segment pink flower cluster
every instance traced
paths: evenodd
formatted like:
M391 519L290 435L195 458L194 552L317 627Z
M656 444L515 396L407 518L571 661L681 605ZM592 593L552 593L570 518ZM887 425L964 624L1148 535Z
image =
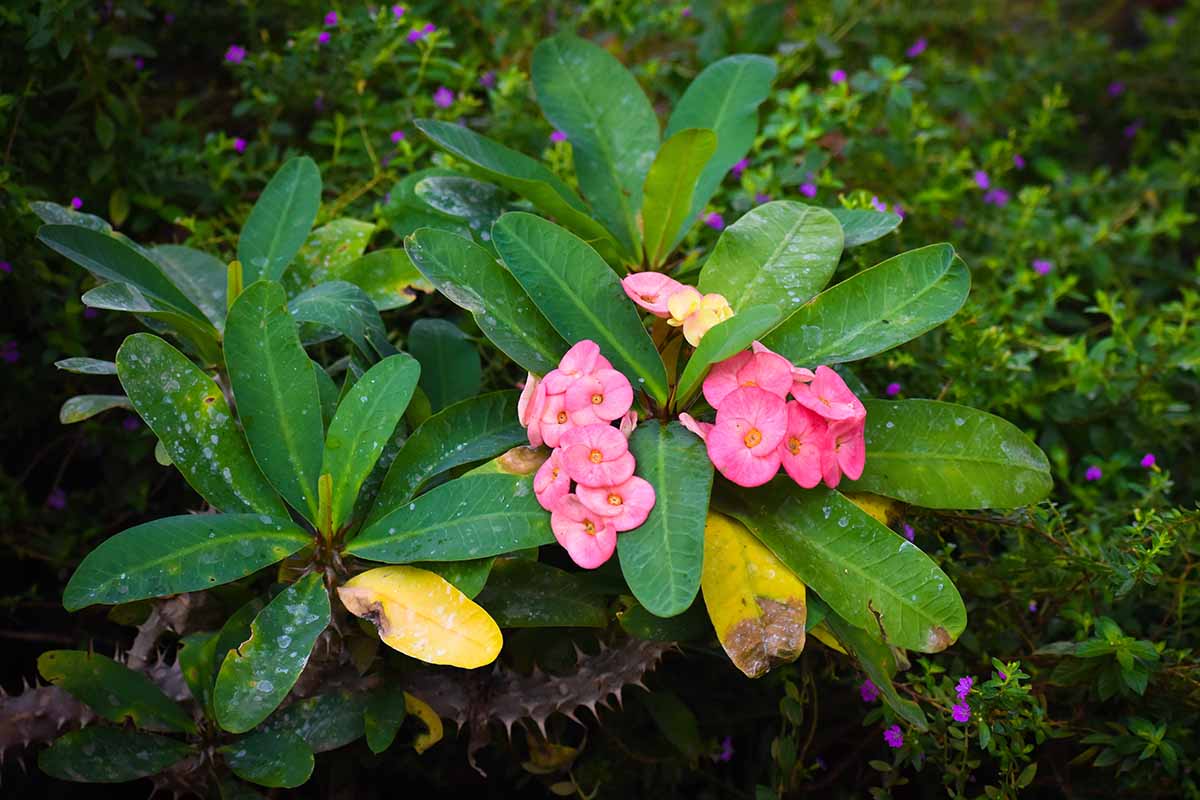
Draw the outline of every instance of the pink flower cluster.
M653 486L633 474L637 463L626 442L636 423L636 413L632 411L633 389L628 379L600 354L599 345L588 339L574 345L562 358L558 366L540 379L530 373L518 404L519 421L526 427L531 446L548 445L553 451L534 476L534 490L538 501L551 515L551 526L556 538L577 565L591 570L605 563L615 550L617 533L635 529L643 523L656 502Z
M865 407L835 371L826 366L818 366L815 372L795 366L756 341L751 351L743 351L714 366L701 387L708 403L717 410L715 424L699 422L686 414L680 414L681 423L705 440L710 461L728 480L745 487L759 486L771 480L781 467L802 488L813 488L823 480L830 489L837 486L843 474L854 480L861 476L865 462Z

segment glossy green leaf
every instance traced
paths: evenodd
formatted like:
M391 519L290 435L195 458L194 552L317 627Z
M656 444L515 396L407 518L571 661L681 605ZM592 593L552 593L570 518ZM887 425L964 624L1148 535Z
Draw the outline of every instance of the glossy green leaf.
M359 287L346 281L329 281L302 292L288 302L288 309L293 319L298 323L308 323L334 331L350 340L364 358L372 361L396 353L395 347L388 341L386 329L376 306L369 296Z
M856 361L887 350L923 334L951 317L964 303L970 288L969 270L949 244L936 244L907 252L887 260L826 290L786 319L763 343L796 364L811 366Z
M671 642L682 641L695 641L716 638L703 603L694 603L687 611L673 617L666 618L655 615L639 604L635 604L628 609L617 614L617 618L622 628L632 636L642 639Z
M713 131L702 128L686 128L675 133L662 144L646 177L642 215L644 247L647 263L654 267L661 265L672 250L678 234L691 214L696 184L717 146L717 138Z
M348 264L339 271L341 279L356 285L366 293L381 312L407 305L417 298L414 290L430 291L432 289L403 250L398 248L373 251Z
M219 634L215 631L190 634L181 638L179 647L176 652L176 659L183 677L194 700L209 718L213 717L212 700L212 690L216 675L216 651Z
M365 373L342 400L326 434L322 473L332 475L332 531L337 532L348 522L361 486L375 464L409 403L421 370L419 363L406 354L397 354L381 361Z
M313 522L317 516L317 481L321 464L324 437L317 384L309 358L302 347L295 323L288 311L284 292L280 284L262 281L246 287L229 311L225 340L225 358L238 411L251 451L266 477L292 507Z
M616 369L624 373L637 389L644 389L661 404L667 401L667 381L663 362L642 323L637 309L624 292L616 275L591 247L565 229L531 214L516 212L502 216L493 230L494 242L505 263L537 306L567 342L593 339Z
M133 410L128 397L121 395L79 395L70 398L64 402L60 409L59 420L61 424L72 424L84 421L103 412L117 408Z
M387 750L393 742L407 714L406 707L405 692L401 687L393 685L382 687L373 693L364 711L364 724L367 743L372 752L378 754Z
M700 586L704 547L704 534L713 470L703 442L676 421L664 425L651 419L638 425L629 440L629 447L638 462L635 474L650 482L655 491L655 504L643 526L619 535L617 546L622 571L634 595L645 608L658 616L669 617L681 613L692 605Z
M256 726L274 711L290 691L307 663L316 639L330 623L330 604L322 573L311 572L278 594L257 616L251 626L250 638L229 653L220 668L214 691L214 707L220 727L235 733L245 732Z
M676 408L683 408L685 404L699 388L711 365L718 363L748 348L776 325L781 317L778 307L771 305L749 307L707 331L689 360L678 382L676 392Z
M432 176L423 179L414 187L416 195L438 211L463 220L477 238L485 242L490 240L492 225L505 210L504 196L500 188L493 184L480 181L464 176Z
M308 289L332 280L344 280L343 271L362 256L376 228L375 224L347 218L335 219L312 231L284 280L286 286L301 290Z
M168 244L154 246L148 250L149 255L168 277L204 314L207 319L219 330L223 329L227 306L226 298L227 266L219 259L202 251L185 246Z
M778 307L784 319L821 290L831 278L841 256L843 242L841 228L836 219L825 209L789 201L775 201L756 207L725 229L701 271L698 287L704 293L714 292L723 294L737 313L751 306L769 304Z
M474 599L486 585L495 561L495 557L489 557L464 561L443 561L423 562L413 565L437 574L453 585L469 599Z
M703 748L700 735L698 722L694 714L675 693L667 689L638 695L639 700L649 712L651 717L664 735L672 744L688 757L694 759L701 755Z
M336 412L341 395L341 391L331 377L322 366L313 360L312 365L313 372L317 382L323 427L326 432Z
M1020 429L1003 419L966 406L928 400L883 401L864 400L867 410L866 432L867 450L866 463L862 477L841 487L849 491L864 491L891 497L922 507L945 509L1009 508L1033 504L1047 497L1053 485L1048 458Z
M418 129L444 149L471 164L490 180L526 198L543 214L554 218L591 244L608 261L615 263L623 256L616 241L606 229L592 217L591 212L575 192L546 167L534 159L478 134L461 125L419 118L415 123Z
M879 239L899 226L903 220L898 214L861 209L830 208L829 210L842 226L844 237L844 245L846 249Z
M47 201L35 201L29 203L29 209L45 223L50 224L75 225L106 234L112 234L113 230L110 224L101 217L87 213L77 211L71 208Z
M227 765L238 777L259 785L277 788L293 788L301 785L309 779L314 767L314 753L301 737L286 731L261 731L239 739L235 742L220 748Z
M482 365L477 347L459 327L444 319L421 319L411 326L405 348L421 365L420 385L428 397L434 412L474 395L479 391L482 379Z
M949 646L966 627L966 611L955 586L936 563L906 539L891 531L836 491L823 488L802 490L784 476L749 493L724 485L718 497L718 508L741 521L801 580L819 594L828 605L851 624L892 645L922 652L937 652Z
M64 605L69 612L97 603L114 604L211 588L238 579L285 558L311 542L311 536L289 520L256 514L190 514L160 519L130 528L107 539L85 557L72 576L64 592Z
M757 55L741 54L727 57L710 64L693 80L675 106L667 124L665 136L670 137L687 128L705 128L715 131L717 138L717 147L714 155L705 166L694 191L689 217L693 221L701 212L731 168L748 153L758 130L757 108L768 97L776 72L775 63L769 58ZM686 231L686 226L676 234L676 242Z
M272 177L252 209L239 236L237 254L244 271L244 281L247 286L263 279L278 281L307 239L320 207L322 186L319 168L310 157L298 157L288 160Z
M517 280L485 249L464 238L449 232L423 227L405 240L406 251L421 273L450 301L470 312L484 334L509 357L529 371L542 375L557 366L568 345L538 309Z
M266 731L288 731L300 737L316 753L327 752L344 746L364 736L364 711L374 695L363 691L338 690L330 691L292 703L272 716L260 728Z
M178 704L169 698L146 676L100 654L71 650L53 650L42 653L38 660L38 671L44 679L63 689L88 706L100 716L117 723L131 721L138 727L153 730L195 732L195 724Z
M61 780L95 783L121 783L157 774L195 752L192 748L181 742L162 736L124 729L100 727L91 727L65 734L38 755L38 767L48 775Z
M103 375L117 375L117 368L116 363L87 357L73 357L55 361L55 366L61 370L78 374Z
M504 391L480 395L449 406L425 421L408 439L389 469L370 516L373 520L403 504L408 503L427 480L454 467L495 456L527 441L526 432L517 419L518 392Z
M118 371L122 384L138 413L159 439L170 458L193 488L214 507L225 512L261 512L287 519L286 509L254 460L242 432L233 417L223 392L212 378L164 340L149 334L134 334L126 339L117 353Z
M550 543L554 538L549 526L549 515L537 502L532 489L532 476L491 473L465 476L448 482L387 513L366 527L346 548L346 552L369 560L400 564L422 561L459 561L486 557Z
M543 40L534 50L530 74L540 108L553 126L569 135L579 184L598 217L630 253L641 255L637 216L641 208L643 186L659 145L659 124L651 104L631 73L607 51L568 32Z
M130 284L110 282L88 291L80 298L85 305L94 308L132 313L145 319L147 325L153 329L172 333L185 341L208 365L220 362L220 349L217 330L207 322L201 322L149 297Z
M486 585L476 599L501 628L580 627L606 627L608 614L602 597L590 594L575 575L538 562L522 559L500 559L496 563Z

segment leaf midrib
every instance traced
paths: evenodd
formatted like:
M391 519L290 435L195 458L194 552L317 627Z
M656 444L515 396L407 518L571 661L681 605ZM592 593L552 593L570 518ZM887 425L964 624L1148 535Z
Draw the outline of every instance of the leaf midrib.
M644 242L646 253L651 264L656 266L664 254L660 252L666 242L671 239L691 210L691 200L698 180L703 171L703 165L698 169L693 168L694 159L686 156L694 156L696 150L705 139L694 135L683 149L687 168L673 170L673 179L668 185L669 200L665 205L666 212L657 222L656 239L651 249L650 241ZM681 211L677 201L682 196L682 188L686 183L692 188L688 193L688 203ZM662 144L659 155L671 141L673 137ZM654 164L650 169L650 174L654 174ZM715 153L715 135L713 152ZM643 210L643 219L647 215Z
M300 162L297 162L297 167L289 177L291 181L282 212L276 216L276 220L267 252L264 254L267 262L259 276L274 280L278 280L282 275L283 269L276 276L274 261L277 256L277 250L281 234L285 226L283 222L293 216L292 207L300 186Z

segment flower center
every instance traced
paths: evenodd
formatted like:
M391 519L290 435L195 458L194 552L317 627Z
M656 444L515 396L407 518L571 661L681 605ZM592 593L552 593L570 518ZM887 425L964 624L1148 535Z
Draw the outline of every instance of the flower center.
M640 296L642 300L648 303L652 304L658 302L658 294L641 294Z
M560 411L557 415L557 420L558 424L565 424L568 420L568 414L564 411Z
M601 463L603 460L603 456L602 452L596 449L592 449L589 455L589 459L592 463L597 464Z
M623 504L623 500L619 495L615 494L609 494L607 498L608 504L612 506L619 506Z
M556 467L552 469L552 480L556 480L559 475L560 471L560 468Z
M588 535L592 536L596 535L596 531L594 523L589 519L583 521L584 528L584 532Z
M757 385L756 381L752 380L742 381L741 386L744 387L756 387Z
M751 428L749 432L745 434L743 441L747 448L753 448L760 444L762 440L762 433L756 428Z
M591 401L593 405L598 405L604 403L604 395L600 393L594 393L591 397Z
M798 455L802 446L802 442L796 437L789 437L787 441L787 448L792 455Z

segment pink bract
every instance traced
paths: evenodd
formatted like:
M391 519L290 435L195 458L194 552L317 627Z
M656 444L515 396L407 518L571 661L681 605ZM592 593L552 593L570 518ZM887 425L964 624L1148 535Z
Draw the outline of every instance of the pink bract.
M631 300L640 307L661 318L670 316L667 303L669 297L683 288L682 284L661 273L653 272L633 273L622 280L622 287Z
M561 450L555 449L548 458L536 472L533 483L536 500L548 511L553 511L558 501L569 493L570 487L570 479L561 462Z
M565 396L561 394L547 395L543 404L538 429L540 436L546 445L552 448L559 446L560 440L565 433L575 427L571 421L569 413L565 409Z
M829 423L829 442L823 453L822 466L823 477L827 486L834 488L839 484L842 473L852 480L857 480L862 474L865 464L865 420L848 419Z
M822 481L822 455L829 447L828 427L824 419L794 401L787 403L788 419L788 428L780 448L781 464L789 476L802 488L814 488Z
M615 428L603 423L574 428L563 436L560 443L563 449L562 461L571 479L584 486L612 486L622 484L632 476L636 465L634 457L628 450L626 438Z
M748 351L741 351L714 365L704 380L702 386L702 391L706 400L714 409L718 409L725 396L739 388L738 375L739 370L750 362L753 357L752 353Z
M598 515L591 511L575 495L569 494L560 499L551 513L551 527L557 541L565 548L572 559L577 565L586 569L594 569L605 563L611 556L615 548L617 534L609 518Z
M781 460L778 450L787 430L788 416L784 399L758 387L747 387L735 390L725 397L718 412L715 426L708 433L706 440L708 454L714 465L727 478L740 486L751 487L766 483L777 473Z
M618 419L631 409L633 398L633 391L629 380L620 372L610 369L600 369L592 374L579 377L565 391L565 406L575 425L587 425L598 421L609 422Z
M694 418L689 414L682 412L679 416L680 423L688 430L695 434L703 440L706 440L708 433L714 428L713 424L699 421Z
M793 366L786 359L755 342L754 352L742 351L714 366L704 381L702 388L706 400L715 408L719 408L721 403L729 393L739 388L756 386L785 399L794 382Z
M599 346L593 340L581 340L569 349L560 361L558 367L547 374L543 381L546 385L547 393L552 395L562 393L579 377L592 374L599 369L612 369L611 363L601 355Z
M541 418L545 410L546 398L545 386L530 372L518 402L518 413L519 421L526 427L528 439L532 447L539 447L543 442L543 436L541 432Z
M628 440L638 423L638 411L631 410L622 416L619 422L619 429L622 434Z
M633 476L619 486L601 487L592 487L580 486L577 490L577 495L585 507L597 514L608 518L616 531L622 532L634 529L643 524L655 503L655 492L650 483L641 478Z
M833 369L823 365L817 367L812 381L806 384L798 382L792 386L793 397L803 405L828 420L865 419L865 407Z

